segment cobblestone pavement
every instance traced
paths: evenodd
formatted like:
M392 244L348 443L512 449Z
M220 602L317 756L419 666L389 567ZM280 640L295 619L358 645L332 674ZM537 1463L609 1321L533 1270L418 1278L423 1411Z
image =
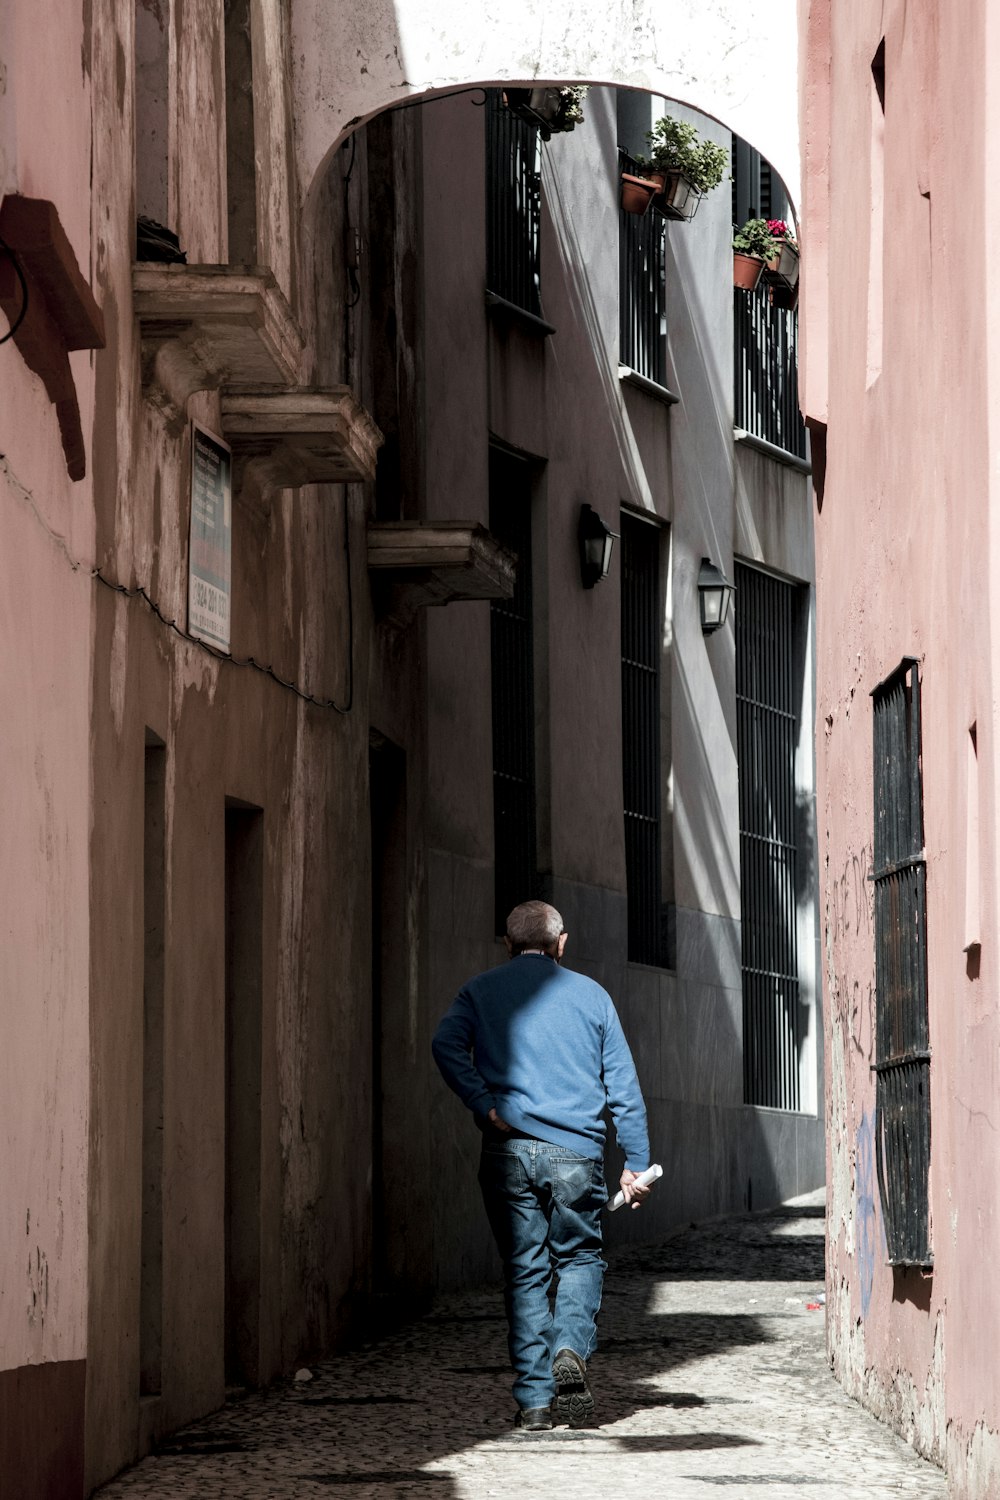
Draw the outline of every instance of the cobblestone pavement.
M305 1500L323 1496L473 1500L495 1496L521 1500L629 1500L711 1500L715 1496L855 1500L905 1496L910 1500L947 1496L946 1478L850 1400L828 1373L822 1311L807 1308L823 1287L822 1194L780 1210L693 1228L659 1246L616 1254L606 1279L601 1350L590 1363L600 1425L584 1431L514 1434L500 1293L494 1288L445 1299L428 1316L384 1340L316 1366L313 1380L246 1397L162 1444L161 1450L99 1492L100 1500L198 1496L200 1500Z

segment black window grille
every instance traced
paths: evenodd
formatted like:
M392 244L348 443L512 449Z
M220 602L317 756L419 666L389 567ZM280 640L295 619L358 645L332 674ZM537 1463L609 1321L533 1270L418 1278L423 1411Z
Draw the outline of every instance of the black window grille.
M744 1039L744 1096L746 1103L788 1110L798 1109L800 1032L797 932L797 866L795 758L798 735L798 647L799 589L756 568L737 563L736 668Z
M876 973L876 1164L889 1259L894 1265L929 1265L932 1261L929 1238L928 1178L930 1155L930 1109L926 939L926 866L923 853L920 711L920 682L916 660L906 658L897 671L873 692L875 965Z
M490 460L490 529L496 537L518 555L513 597L491 601L493 783L495 856L495 932L504 934L508 912L517 904L538 895L536 840L536 799L532 601L531 470L527 462L493 449Z
M798 402L798 311L774 305L771 287L762 281L752 294L734 289L735 405L735 426L803 460L806 456L805 427Z
M782 306L782 290L761 282L753 294L734 289L734 425L802 460L806 458L806 433L798 402L798 315L794 307ZM788 218L789 208L782 186L767 161L738 137L734 137L732 152L732 200L734 225L740 225L750 218Z
M536 316L541 316L540 282L541 171L539 130L512 113L504 104L502 90L488 90L486 128L487 154L487 285L490 292Z
M623 514L621 528L621 603L623 794L628 910L628 956L631 961L656 965L664 962L663 914L661 905L660 694L661 623L660 614L659 559L660 533L654 525Z
M652 211L639 215L621 211L619 237L619 356L621 364L662 386L666 385L665 223L661 214ZM632 158L619 152L620 168L632 172L636 166Z

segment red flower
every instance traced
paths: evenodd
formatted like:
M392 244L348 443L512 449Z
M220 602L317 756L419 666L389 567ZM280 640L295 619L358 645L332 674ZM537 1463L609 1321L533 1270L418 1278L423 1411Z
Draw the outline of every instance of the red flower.
M776 238L783 238L788 237L789 233L786 221L776 219L767 221L767 227L772 236Z

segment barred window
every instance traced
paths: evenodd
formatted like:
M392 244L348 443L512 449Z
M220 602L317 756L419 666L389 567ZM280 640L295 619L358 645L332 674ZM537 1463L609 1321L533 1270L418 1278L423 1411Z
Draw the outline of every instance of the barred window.
M917 661L907 657L896 671L873 691L875 964L876 980L876 1158L879 1187L890 1264L930 1266L928 1179L930 1152L930 1058L927 1001L926 917L926 864L923 851L920 683Z
M503 935L511 908L538 895L536 824L531 516L531 468L528 462L498 449L490 449L490 531L518 556L513 597L491 600L493 781L495 856L495 933Z
M799 1063L801 1036L797 934L797 850L795 764L799 708L797 684L801 652L799 635L800 589L760 569L737 563L736 662L737 744L738 755L744 1056L744 1098L747 1103L795 1111L800 1106Z
M505 107L502 89L487 90L486 131L487 152L486 173L487 205L487 289L496 296L537 317L541 316L540 281L541 174L539 130Z
M766 276L752 294L734 288L734 421L736 428L775 446L797 458L806 458L806 433L798 401L798 317L793 298L768 284ZM732 204L734 225L740 226L750 218L787 218L790 210L781 183L767 161L742 139L734 136L732 152Z
M666 386L665 220L660 213L652 211L639 215L621 209L619 229L619 358L622 365L661 386ZM620 170L631 172L636 170L636 162L623 152L619 152Z
M661 900L661 839L660 676L661 628L659 573L660 529L623 512L621 519L621 602L623 801L625 834L628 916L628 956L631 961L655 965L666 964L664 918Z

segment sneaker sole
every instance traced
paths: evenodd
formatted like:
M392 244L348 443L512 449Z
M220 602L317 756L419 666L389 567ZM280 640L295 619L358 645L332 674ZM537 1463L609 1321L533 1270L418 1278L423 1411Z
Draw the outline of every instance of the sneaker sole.
M579 1368L573 1361L557 1359L553 1367L553 1374L557 1387L555 1403L558 1416L574 1428L586 1425L593 1416L595 1409L595 1401L585 1377L581 1378Z

